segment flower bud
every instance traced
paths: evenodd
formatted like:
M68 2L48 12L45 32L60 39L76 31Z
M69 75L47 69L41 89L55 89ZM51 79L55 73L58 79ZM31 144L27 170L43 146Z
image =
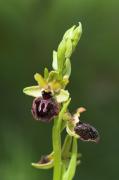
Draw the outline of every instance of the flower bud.
M77 123L75 128L74 129L75 132L78 136L79 134L80 139L84 141L93 141L97 143L99 140L99 134L97 130L92 126L89 124L80 122L78 123Z
M58 115L59 111L59 105L53 98L51 92L47 92L43 91L42 93L42 97L35 98L33 101L32 107L31 111L34 118L37 120L44 122L50 122L54 117Z

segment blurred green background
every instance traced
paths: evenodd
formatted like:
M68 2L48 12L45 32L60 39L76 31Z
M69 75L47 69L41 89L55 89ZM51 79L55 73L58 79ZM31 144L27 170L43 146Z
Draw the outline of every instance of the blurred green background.
M52 125L45 124L34 121L30 113L32 98L25 96L22 92L23 88L30 85L34 85L35 82L33 76L35 72L42 72L45 66L51 69L52 54L52 50L57 48L64 32L73 25L81 21L83 26L83 34L79 44L75 52L72 57L72 73L70 85L68 87L72 97L72 104L70 108L73 112L78 106L83 106L87 108L87 112L83 114L81 119L94 125L99 131L102 139L98 145L91 143L84 143L79 141L79 151L83 154L81 166L77 168L75 180L114 180L118 179L119 175L119 123L119 61L119 1L115 0L102 0L98 1L92 0L20 0L0 0L0 89L0 97L1 101L0 112L0 180L52 180L52 171L44 171L35 169L30 166L30 163L39 160L41 155L49 153L52 149L51 132Z

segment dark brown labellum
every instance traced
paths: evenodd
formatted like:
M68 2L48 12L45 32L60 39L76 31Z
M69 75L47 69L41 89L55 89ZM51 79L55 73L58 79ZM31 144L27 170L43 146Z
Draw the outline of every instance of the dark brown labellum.
M97 130L92 126L90 124L86 123L78 122L80 123L77 123L76 127L74 129L75 133L80 136L80 139L84 141L93 141L97 143L99 140L99 134Z
M43 92L42 95L42 97L35 98L33 101L32 107L31 111L34 118L37 120L44 122L50 122L54 117L58 115L59 110L59 106L57 102L55 101L51 95L51 93Z

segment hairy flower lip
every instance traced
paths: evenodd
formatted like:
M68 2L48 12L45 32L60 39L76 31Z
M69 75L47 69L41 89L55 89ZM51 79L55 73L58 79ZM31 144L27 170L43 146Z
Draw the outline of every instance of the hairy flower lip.
M38 97L33 100L32 107L31 111L34 118L34 119L44 122L51 122L51 121L54 117L58 115L59 111L59 105L56 101L52 96L51 92L47 92L43 91L42 93L42 97Z
M83 141L90 141L98 143L100 139L99 134L95 127L94 127L91 125L87 123L83 123L80 121L81 122L77 123L74 129L75 132L78 136L79 134L80 139Z

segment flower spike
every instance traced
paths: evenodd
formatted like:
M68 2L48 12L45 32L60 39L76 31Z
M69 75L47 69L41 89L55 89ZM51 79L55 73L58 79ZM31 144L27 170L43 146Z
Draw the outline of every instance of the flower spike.
M81 112L82 113L86 111L86 109L82 107L78 108L74 114L72 115L69 110L69 105L71 101L70 93L66 88L67 84L69 83L69 79L72 71L71 66L71 56L76 48L77 45L81 37L82 33L82 26L80 22L78 26L75 25L73 26L65 32L61 41L58 46L57 50L53 52L52 70L50 72L46 67L44 70L43 75L39 74L40 73L35 73L34 78L37 83L37 85L24 88L23 92L27 95L34 97L31 110L32 115L35 120L42 122L48 123L54 121L54 124L52 129L53 151L51 154L41 157L40 161L36 163L32 163L32 166L38 169L48 169L53 168L53 180L72 180L74 176L77 167L80 163L80 153L78 153L77 139L84 141L98 142L100 137L98 131L91 125L87 123L80 121ZM61 138L62 132L66 129L67 134L62 144L62 136Z

